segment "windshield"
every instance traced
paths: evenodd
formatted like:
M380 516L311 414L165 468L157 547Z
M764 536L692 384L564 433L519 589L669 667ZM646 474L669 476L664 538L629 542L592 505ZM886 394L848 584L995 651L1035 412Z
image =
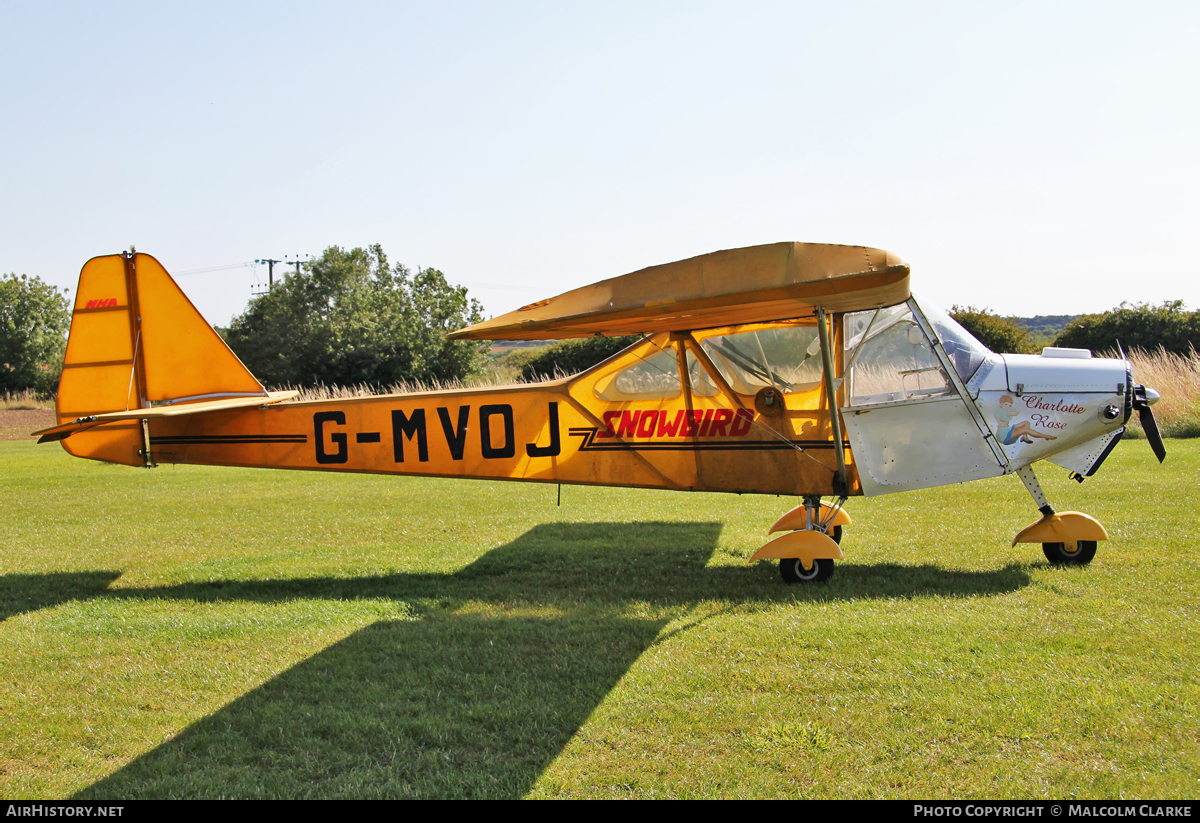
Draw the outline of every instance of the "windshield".
M944 349L960 378L965 383L974 375L990 351L957 322L945 312L914 293L912 297L934 329Z

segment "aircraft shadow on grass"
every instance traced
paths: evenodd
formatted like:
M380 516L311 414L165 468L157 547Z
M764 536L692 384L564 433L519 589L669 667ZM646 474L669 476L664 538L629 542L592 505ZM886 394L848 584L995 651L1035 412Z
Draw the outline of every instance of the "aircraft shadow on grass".
M723 600L733 605L872 597L997 595L1027 586L1030 577L1019 565L989 572L961 572L929 566L843 566L829 586L784 587L773 566L705 567L717 545L720 523L652 523L542 524L453 574L398 574L361 578L318 578L192 583L145 589L104 589L117 575L111 572L74 575L60 597L28 575L0 577L0 593L22 583L45 594L42 608L89 597L269 602L308 599L390 598L408 603L418 620L377 621L286 671L79 793L78 798L203 796L218 797L521 797L526 793L643 652L655 643L670 618L641 619L624 616L625 606L644 602L675 613L704 601ZM559 610L562 617L482 617L459 608L472 603L522 604ZM1 602L25 606L28 598L8 597Z
M0 622L21 614L55 607L73 601L84 601L113 594L107 588L122 575L119 571L102 570L79 572L59 572L36 574L14 573L0 576Z

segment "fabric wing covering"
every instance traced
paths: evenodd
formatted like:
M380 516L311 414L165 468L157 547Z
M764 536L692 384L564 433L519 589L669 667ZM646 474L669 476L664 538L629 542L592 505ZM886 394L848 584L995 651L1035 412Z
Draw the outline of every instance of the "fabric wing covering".
M818 305L830 312L855 311L899 303L909 298L909 266L892 252L859 246L787 242L714 252L678 262L651 267L561 294L450 334L452 339L533 340L691 330L808 316Z

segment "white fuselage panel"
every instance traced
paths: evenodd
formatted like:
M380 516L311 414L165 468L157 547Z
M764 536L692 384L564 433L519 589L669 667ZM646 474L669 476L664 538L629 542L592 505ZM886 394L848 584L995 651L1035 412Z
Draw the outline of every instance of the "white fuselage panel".
M969 411L957 394L942 399L919 402L907 402L861 410L843 409L842 416L851 444L864 494L870 496L925 488L1001 475L1005 469L996 459Z
M1009 392L1038 393L1087 393L1098 392L1110 394L1123 391L1126 381L1126 361L1104 358L1076 359L1039 355L1004 354L1003 357L1007 374L1007 388Z

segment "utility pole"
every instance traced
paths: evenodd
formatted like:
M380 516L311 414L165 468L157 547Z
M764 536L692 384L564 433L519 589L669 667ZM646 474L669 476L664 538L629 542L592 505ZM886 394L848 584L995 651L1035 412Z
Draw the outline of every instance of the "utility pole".
M290 255L285 255L286 265L291 265L295 267L296 276L299 276L300 272L300 268L303 262L307 262L307 260L303 261L300 259L300 255L295 255L296 259L293 261L286 261L286 258ZM306 255L306 258L311 258L311 255Z
M272 259L257 259L253 262L257 264L267 264L269 273L269 291L273 289L273 265L284 261Z

